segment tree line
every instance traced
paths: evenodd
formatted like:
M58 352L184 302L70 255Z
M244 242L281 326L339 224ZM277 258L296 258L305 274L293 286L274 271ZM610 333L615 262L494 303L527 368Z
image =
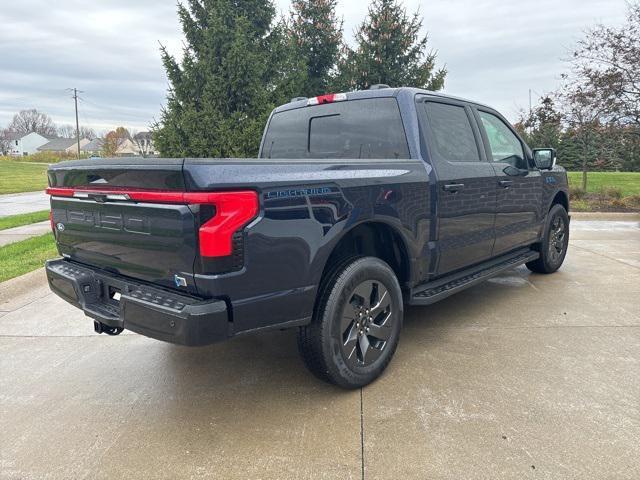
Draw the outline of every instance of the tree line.
M49 115L36 109L25 109L15 114L7 126L0 131L0 156L10 151L10 144L16 135L24 135L34 132L48 138L58 138L75 139L79 133L79 138L91 140L98 138L98 134L91 127L80 126L78 133L73 125L57 125ZM146 141L146 137L140 139L135 131L121 126L103 133L100 137L100 154L105 157L116 156L120 148L127 142L131 142L142 155L150 154L150 143Z
M423 20L419 12L409 13L398 0L372 0L366 17L357 28L353 47L344 42L343 21L336 14L337 0L293 0L287 16L276 20L276 10L271 0L187 0L178 5L178 14L185 40L182 59L178 60L162 46L161 53L169 84L167 104L153 128L156 148L165 156L256 157L265 122L274 107L299 96L311 97L330 92L364 89L380 83L396 86L410 85L435 90L443 88L447 72L444 67L437 67L437 54L429 48L427 36L422 33Z
M567 61L567 72L562 75L562 83L557 91L543 95L538 104L529 112L522 112L516 126L531 147L552 147L558 149L558 157L561 164L571 170L583 171L582 190L587 189L587 172L613 170L640 171L640 2L636 0L628 5L626 20L620 27L597 25L587 30Z
M76 138L76 129L74 126L65 124L61 125L57 125L49 115L36 109L25 109L15 114L10 122L4 129L0 129L0 155L9 149L9 143L14 134L23 135L33 132L37 133L45 137L72 138ZM88 127L80 126L80 138L85 138L92 140L97 137L96 132Z

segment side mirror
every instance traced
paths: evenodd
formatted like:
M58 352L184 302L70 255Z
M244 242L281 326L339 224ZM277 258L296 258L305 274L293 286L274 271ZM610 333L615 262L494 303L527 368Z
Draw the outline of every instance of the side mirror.
M545 148L541 149L533 149L533 156L534 162L537 168L541 170L548 170L552 169L555 165L556 161L556 153L555 149L551 148Z

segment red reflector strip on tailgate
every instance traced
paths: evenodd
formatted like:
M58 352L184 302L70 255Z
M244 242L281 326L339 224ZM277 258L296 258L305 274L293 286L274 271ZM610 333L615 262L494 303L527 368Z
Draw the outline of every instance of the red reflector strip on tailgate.
M50 187L45 190L45 194L56 196L72 197L74 194L74 189L70 188L54 188Z
M190 204L211 205L215 206L215 215L200 227L199 234L200 254L205 257L212 257L227 256L233 254L233 246L232 242L234 233L245 226L258 215L259 205L257 192L249 190L245 191L211 192L190 192L139 190L129 189L99 189L62 187L56 188L47 188L46 193L53 196L74 197L77 193L80 198L91 198L91 194L106 197L110 195L122 197L126 195L130 200L149 203Z

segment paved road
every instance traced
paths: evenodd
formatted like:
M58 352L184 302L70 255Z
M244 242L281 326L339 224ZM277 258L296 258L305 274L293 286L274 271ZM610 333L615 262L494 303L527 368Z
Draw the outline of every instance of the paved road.
M345 392L317 381L307 373L297 356L294 333L289 331L238 338L224 344L193 349L165 344L133 334L110 337L93 335L91 321L47 291L41 271L0 286L0 477L4 479L228 478L427 479L639 479L640 473L640 229L638 223L573 222L570 254L562 270L551 276L533 275L521 267L430 307L409 309L398 353L383 378L361 391Z
M44 210L50 209L49 198L42 190L37 192L32 192L4 195L0 195L0 217Z

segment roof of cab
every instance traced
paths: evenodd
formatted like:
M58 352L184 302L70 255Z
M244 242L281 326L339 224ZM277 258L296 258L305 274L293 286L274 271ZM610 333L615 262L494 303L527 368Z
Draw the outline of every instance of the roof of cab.
M417 94L423 94L435 97L460 101L482 107L493 109L493 108L475 101L441 93L413 87L401 87L397 88L383 88L372 90L360 90L345 92L347 96L347 100L357 100L371 98L379 98L394 97L403 94L408 94L413 96ZM305 98L282 105L274 109L274 113L305 107L308 105L308 99Z

